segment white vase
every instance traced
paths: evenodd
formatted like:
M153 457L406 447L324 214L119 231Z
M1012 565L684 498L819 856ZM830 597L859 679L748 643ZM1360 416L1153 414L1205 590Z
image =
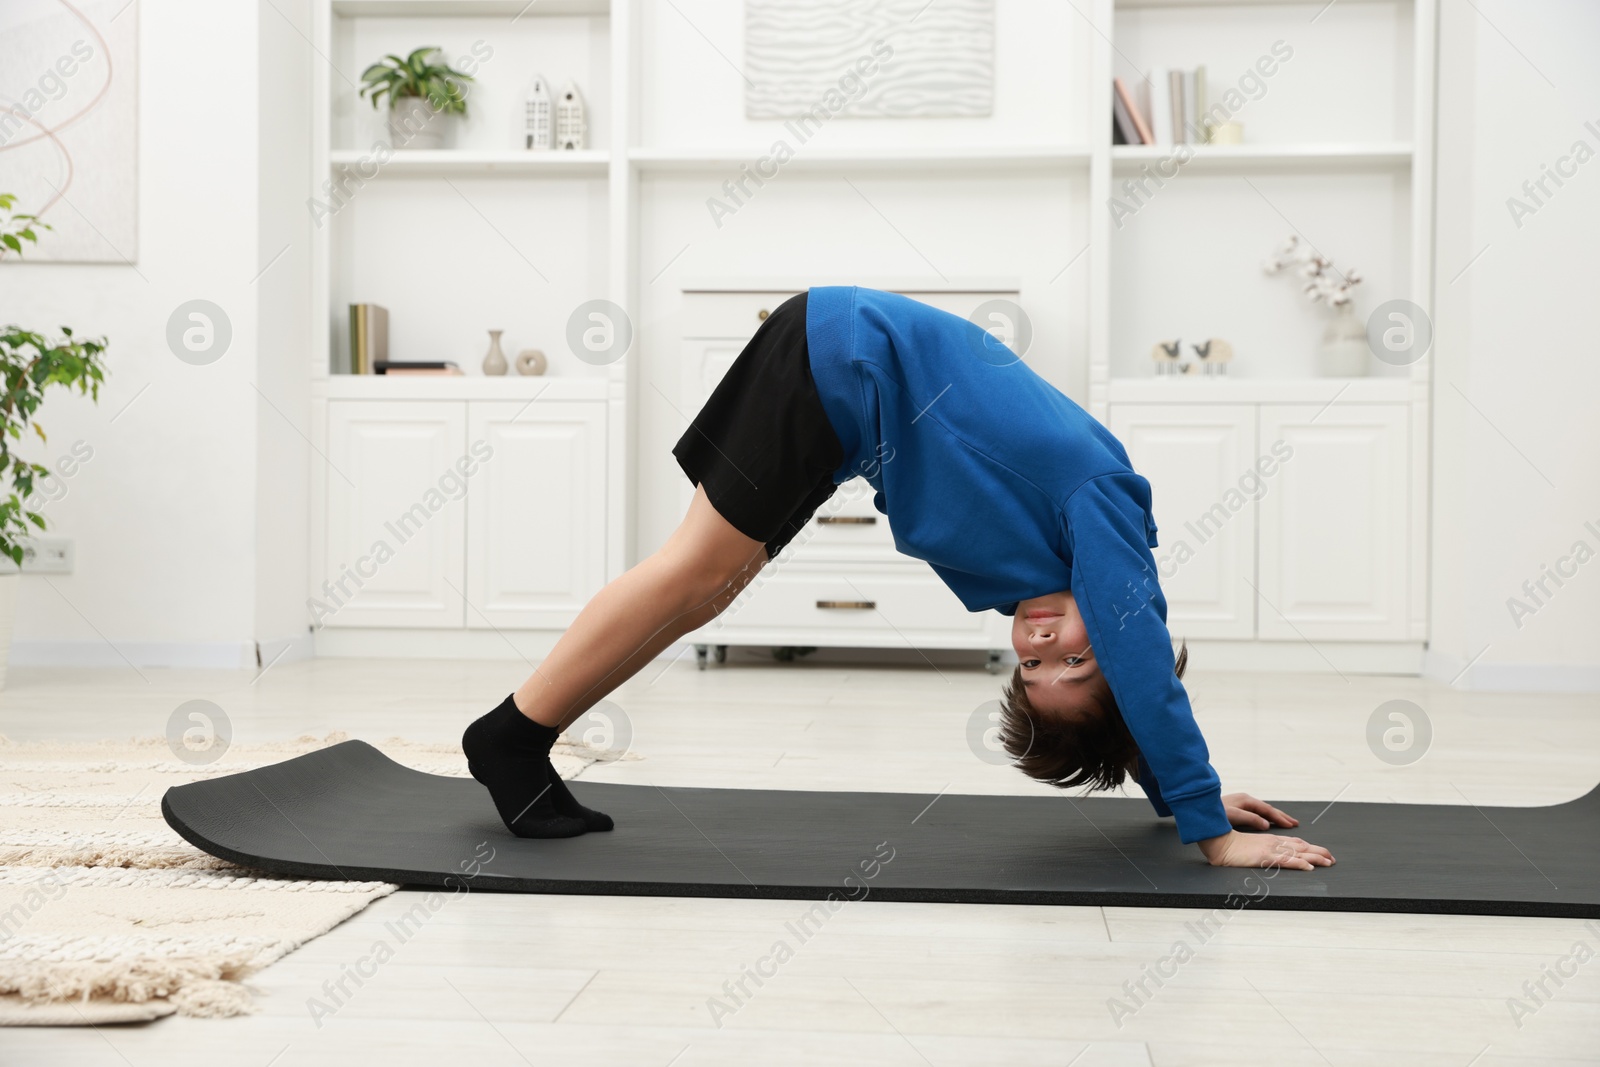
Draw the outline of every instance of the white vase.
M445 147L446 135L453 116L443 111L435 111L425 98L408 96L395 98L390 110L389 123L392 147L396 149L441 149Z
M500 340L503 330L488 330L491 338L491 343L482 365L483 373L488 376L502 376L507 374L508 364L501 347Z
M0 573L0 689L4 688L8 666L14 626L17 596L20 583L20 573Z
M1362 377L1368 373L1371 354L1367 341L1365 324L1356 316L1352 305L1347 303L1340 306L1324 331L1316 356L1316 371L1319 377L1344 378Z

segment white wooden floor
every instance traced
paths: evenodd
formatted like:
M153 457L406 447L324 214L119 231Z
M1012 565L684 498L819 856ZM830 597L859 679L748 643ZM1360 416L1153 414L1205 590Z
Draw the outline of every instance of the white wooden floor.
M424 1065L606 1064L687 1067L714 1064L1057 1065L1413 1064L1442 1066L1600 1063L1600 956L1517 1025L1506 1003L1579 941L1600 953L1600 925L1558 920L1241 911L1130 1018L1114 1021L1107 1002L1170 950L1195 914L1177 910L848 903L733 1014L714 1023L706 1003L781 938L801 903L473 894L450 902L318 1026L307 1003L373 947L418 895L399 892L255 978L260 1014L219 1021L174 1018L143 1026L0 1032L0 1062L9 1065ZM1462 693L1413 679L1291 675L1224 675L1195 670L1188 683L1226 788L1305 802L1296 812L1309 820L1329 799L1538 804L1574 798L1600 779L1600 702L1592 697ZM972 709L997 695L997 680L976 669L783 667L736 653L727 667L697 673L690 658L646 672L613 697L629 715L640 760L595 768L597 779L668 784L974 792L1050 791L971 755L964 734ZM314 661L253 672L16 670L0 700L0 733L16 738L158 735L179 702L206 697L224 708L240 742L346 729L354 736L450 739L522 679L525 663ZM1435 737L1427 756L1407 768L1385 765L1366 748L1366 719L1381 702L1412 699L1431 717Z

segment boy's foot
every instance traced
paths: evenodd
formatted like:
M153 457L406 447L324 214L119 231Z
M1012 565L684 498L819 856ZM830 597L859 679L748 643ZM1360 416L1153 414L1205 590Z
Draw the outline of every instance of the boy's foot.
M487 788L504 823L516 836L530 838L563 838L581 835L592 828L583 816L565 806L561 798L572 799L549 763L549 751L560 731L534 722L518 711L510 694L501 704L469 725L463 735L462 744L472 776ZM610 817L600 816L607 824L602 829L610 829Z
M556 809L563 814L582 819L588 831L611 831L614 827L614 821L608 814L589 808L580 803L570 791L564 780L552 768L550 774L551 792L555 797Z

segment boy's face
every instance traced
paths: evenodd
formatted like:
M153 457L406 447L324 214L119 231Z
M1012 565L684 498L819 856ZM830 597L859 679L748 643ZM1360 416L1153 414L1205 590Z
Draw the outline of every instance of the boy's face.
M1098 705L1093 695L1104 684L1078 608L1070 590L1021 601L1016 607L1011 635L1029 700L1037 711L1070 719L1094 713Z

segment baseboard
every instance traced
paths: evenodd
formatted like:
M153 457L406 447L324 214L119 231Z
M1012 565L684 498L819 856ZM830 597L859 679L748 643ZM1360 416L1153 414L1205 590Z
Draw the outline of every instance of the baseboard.
M256 645L252 642L153 642L93 640L34 640L17 638L12 641L9 662L12 666L125 667L146 668L227 669L253 668L256 664Z
M1213 670L1367 675L1376 674L1421 675L1425 650L1423 642L1375 642L1317 641L1314 645L1308 642L1188 640L1189 669L1199 671Z
M548 655L562 631L519 630L415 629L328 626L313 634L315 657L344 658L406 658L537 661Z
M1424 648L1420 642L1319 642L1315 648L1299 642L1188 641L1193 670L1228 670L1281 672L1420 675ZM315 634L316 657L362 658L519 659L532 663L546 655L560 636L560 631L360 628L326 627ZM922 649L822 647L802 657L801 662L824 664L867 664L921 666L983 666L987 657L983 651ZM729 645L729 663L771 660L768 645ZM693 640L670 646L658 659L694 662ZM1007 648L1001 657L1006 671L1016 662L1015 654Z
M309 631L292 637L257 642L256 661L263 670L273 666L315 658L316 649L313 635Z
M1425 663L1424 676L1471 691L1547 692L1556 693L1600 693L1600 665L1570 664L1485 663L1479 662L1469 664L1461 658L1430 652Z

